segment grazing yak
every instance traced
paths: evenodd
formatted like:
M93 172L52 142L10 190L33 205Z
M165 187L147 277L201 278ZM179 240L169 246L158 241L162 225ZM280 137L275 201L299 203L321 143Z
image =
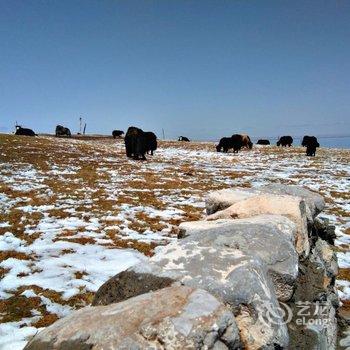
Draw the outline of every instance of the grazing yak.
M306 147L306 155L309 156L315 156L316 152L316 148L320 147L320 145L318 142L317 138L314 136L306 136L308 135L304 136L301 145L304 147Z
M69 128L64 127L61 125L57 125L56 128L55 133L56 137L64 136L71 137L71 132Z
M112 133L112 135L114 139L118 137L120 137L125 133L121 130L113 130Z
M36 136L35 132L33 130L26 128L24 128L20 127L22 126L16 125L16 130L15 135L30 136Z
M184 136L180 136L178 139L178 141L190 142L189 138L188 138Z
M222 149L222 152L227 153L229 149L233 148L231 137L224 137L220 139L219 143L216 147L217 152L221 152Z
M251 141L250 137L246 134L242 134L240 135L242 138L242 147L246 147L247 148L252 149L253 145L253 143Z
M244 135L237 134L233 134L231 137L232 146L233 150L234 153L238 153L239 149L240 151L242 147L249 147L249 143L250 139L248 136L248 139L243 136Z
M134 158L135 160L139 159L146 160L145 154L149 152L153 155L153 153L157 148L157 140L156 135L152 132L144 132L143 130L136 127L129 127L126 134L124 139L125 141L126 153L127 157Z
M221 150L225 153L227 153L232 148L234 153L238 153L238 152L242 147L243 146L242 135L239 135L235 134L230 137L224 137L220 139L219 143L216 147L217 152L221 152Z
M285 146L291 147L293 142L293 138L290 136L284 136L280 137L276 144L278 146L287 147Z
M257 142L258 145L270 145L270 141L266 139L259 139Z

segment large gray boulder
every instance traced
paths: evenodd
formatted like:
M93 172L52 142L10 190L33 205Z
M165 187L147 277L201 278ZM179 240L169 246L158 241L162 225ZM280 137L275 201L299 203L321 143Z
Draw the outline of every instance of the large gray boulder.
M310 249L310 245L308 233L306 213L306 206L304 200L299 197L296 197L287 195L261 194L238 202L223 210L217 212L208 216L206 220L231 219L249 218L254 216L267 214L274 215L281 215L286 217L295 223L297 229L296 240L296 249L299 255L300 255L304 258L308 256Z
M269 274L272 279L278 299L285 302L291 298L298 275L298 255L294 246L296 230L295 224L285 217L274 215L263 215L246 219L230 220L203 221L189 222L182 223L179 227L181 235L186 236L185 241L198 241L202 246L215 247L225 249L228 247L239 250L246 254L259 257L267 267Z
M269 277L265 266L259 257L253 257L231 246L226 246L221 243L211 245L207 242L195 240L188 238L170 244L158 250L155 256L151 258L149 264L143 263L129 269L126 273L131 273L135 276L134 284L145 283L145 276L157 276L158 278L173 279L173 281L194 288L200 288L209 292L230 306L235 314L242 341L249 349L269 348L275 345L285 347L288 343L288 335L286 326L283 322L273 285ZM99 294L102 299L104 290L119 289L126 285L121 281L122 275L106 283L101 288ZM259 316L264 305L273 311L274 319L267 325ZM99 304L99 300L95 300L94 304Z
M216 298L204 290L190 288L183 286L165 288L153 293L143 294L120 303L103 306L83 308L56 322L36 335L26 346L24 350L48 350L117 349L207 349L236 349L240 348L239 332L232 312Z

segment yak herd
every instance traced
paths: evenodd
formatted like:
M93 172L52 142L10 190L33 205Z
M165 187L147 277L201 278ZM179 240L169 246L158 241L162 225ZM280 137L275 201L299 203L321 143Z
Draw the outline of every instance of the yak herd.
M139 128L133 126L128 128L124 138L127 157L135 159L146 160L145 154L152 154L157 148L157 136L152 132L146 132ZM216 147L217 152L222 152L226 153L232 149L233 153L237 153L243 148L252 149L253 144L250 138L247 134L234 134L230 137L224 137L220 139L219 143ZM316 150L320 146L316 137L314 136L304 136L301 145L306 148L306 156L315 156ZM70 129L61 125L57 125L55 132L56 137L71 137L72 135ZM277 146L287 147L291 147L293 143L293 138L290 136L281 136L276 143ZM36 136L35 132L33 130L16 125L15 135ZM113 130L112 134L113 138L121 137L125 133L121 130ZM259 139L257 142L258 145L270 145L270 141L267 139ZM184 136L180 136L177 141L190 142L189 138Z

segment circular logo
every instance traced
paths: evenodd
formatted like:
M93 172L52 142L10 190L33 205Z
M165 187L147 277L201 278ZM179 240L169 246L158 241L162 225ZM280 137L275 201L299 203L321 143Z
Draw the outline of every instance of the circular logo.
M265 301L259 306L258 310L258 316L259 320L267 325L275 324L277 325L286 324L291 321L293 317L293 313L291 309L286 303L280 302L280 306L272 305L269 301Z

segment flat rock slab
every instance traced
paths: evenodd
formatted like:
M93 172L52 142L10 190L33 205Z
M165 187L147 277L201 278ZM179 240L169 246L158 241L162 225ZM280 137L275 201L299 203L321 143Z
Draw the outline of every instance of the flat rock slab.
M251 189L243 188L239 188L235 189L224 189L210 192L207 196L205 200L206 204L206 211L208 215L212 214L218 211L225 209L238 202L257 195L257 192Z
M265 186L259 187L259 191L266 193L282 195L289 195L302 198L305 202L307 208L308 220L312 221L320 212L324 210L325 206L325 202L323 197L319 194L300 186L293 185L277 184L270 184Z
M240 349L239 332L232 312L214 296L203 290L182 286L164 288L154 293L143 294L120 303L103 306L83 308L56 322L36 335L26 346L25 350L54 350L111 349L223 349Z
M245 188L232 188L213 191L208 194L206 198L206 211L208 215L214 214L216 212L227 208L234 204L246 199L265 193L267 194L286 195L302 198L306 204L306 212L309 223L312 223L314 218L325 208L325 202L322 196L312 191L300 186L280 184L277 183L249 189Z
M208 216L206 220L231 219L236 219L249 218L255 216L268 214L271 215L280 215L286 217L295 223L297 229L296 240L296 249L299 255L306 257L308 256L310 249L308 234L306 212L306 206L304 200L299 197L297 197L286 195L262 194L238 202L225 209Z
M189 222L183 223L179 226L181 234L187 237L180 242L184 243L194 241L200 242L201 246L224 248L228 247L239 250L246 254L259 257L266 266L272 279L278 299L285 302L291 298L294 290L294 286L298 276L298 255L294 246L296 230L295 224L288 219L284 217L276 215L264 215L246 219L230 220L203 221Z

